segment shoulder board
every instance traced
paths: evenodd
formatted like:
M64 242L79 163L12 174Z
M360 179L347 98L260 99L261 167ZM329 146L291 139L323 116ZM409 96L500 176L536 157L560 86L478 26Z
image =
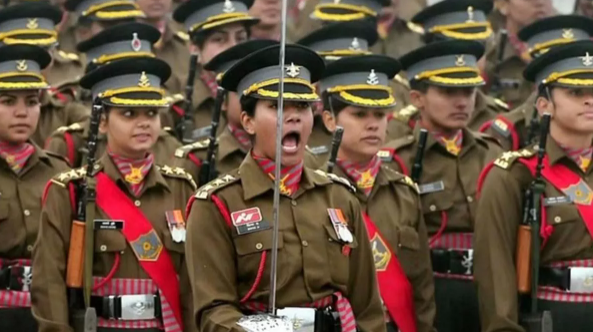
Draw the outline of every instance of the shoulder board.
M325 145L321 145L321 146L312 147L306 146L306 150L310 153L314 155L319 155L324 154L330 152L329 149L329 147Z
M240 177L230 174L225 174L211 181L198 189L197 193L195 194L195 198L198 199L205 200L209 198L213 193L227 186L240 180Z
M177 31L176 33L175 31L175 36L185 42L188 42L190 39L189 34L185 32L181 31Z
M479 141L486 143L486 141L490 143L494 143L495 145L500 146L498 139L486 133L484 133L476 131L471 131L472 135Z
M418 109L413 105L412 106L411 104L407 106L398 111L394 111L393 114L393 118L403 122L407 122L418 113Z
M67 132L80 132L84 131L84 130L83 126L79 123L75 123L68 126L64 126L60 127L56 130L57 133L62 134L66 133Z
M156 166L156 169L162 174L166 176L177 178L179 178L187 180L191 185L194 191L195 190L197 189L197 186L191 174L190 174L180 167L173 167L166 165L162 165L164 166Z
M175 135L175 132L172 127L166 126L164 127L162 127L161 134L162 135L166 134L164 133L171 135Z
M417 184L409 177L405 175L400 173L402 176L402 177L398 182L406 185L412 188L415 192L415 193L419 194L419 188Z
M64 162L67 166L69 163L66 157L57 153L53 152L54 151L43 150L43 152L47 155L52 158L59 159L59 160Z
M175 157L180 158L185 158L190 152L198 150L202 150L207 149L210 142L209 138L204 140L198 141L194 143L183 146L175 150Z
M69 182L78 180L83 179L86 175L86 168L82 167L75 169L70 169L72 170L62 172L54 176L50 181L53 183L63 187L66 187Z
M176 94L169 96L165 97L166 101L171 105L175 105L184 101L185 101L185 97L181 94Z
M315 170L315 173L319 175L329 179L333 181L332 182L341 184L347 187L351 192L356 193L356 188L346 179L342 177L340 177L332 173L327 173L323 171L318 169L319 170Z
M58 50L58 55L64 59L72 61L79 61L80 59L80 58L77 54L63 51L64 50Z
M523 149L518 151L508 151L503 153L499 158L494 161L494 165L500 168L504 169L508 169L517 159L522 158L529 158L535 155L535 152L529 149Z
M410 86L408 80L404 78L399 74L396 74L393 80L399 83L404 86L408 89L410 89Z
M494 103L498 106L508 111L510 108L508 104L502 100L497 98L493 98Z
M408 29L416 33L421 35L425 34L425 32L424 28L420 25L414 23L410 21L409 20L406 24Z

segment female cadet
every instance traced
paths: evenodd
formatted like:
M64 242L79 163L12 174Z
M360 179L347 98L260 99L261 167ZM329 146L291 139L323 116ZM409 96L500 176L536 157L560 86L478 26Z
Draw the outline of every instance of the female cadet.
M41 198L44 186L51 177L67 168L65 161L44 151L31 141L31 137L35 131L40 114L40 100L41 90L49 87L40 72L51 60L50 55L40 47L27 45L0 46L0 330L32 332L38 329L30 312L31 252L37 235Z
M324 104L324 118L327 128L334 132L338 125L344 129L342 143L338 151L335 174L346 178L356 186L358 198L363 208L363 214L371 242L381 295L388 313L388 331L397 331L392 321L403 331L434 331L433 322L435 314L434 286L427 234L416 186L410 178L381 165L382 161L378 153L385 140L388 117L395 102L389 82L401 67L397 60L384 56L368 55L341 59L328 65L320 83Z
M317 323L332 325L327 331L385 331L384 319L377 287L370 246L358 201L349 191L349 184L345 179L303 167L303 157L307 141L311 133L313 117L311 103L318 98L312 85L324 68L323 60L312 51L301 46L286 45L284 110L282 147L282 179L281 188L277 277L277 303L279 308L306 307L313 317L319 316ZM279 67L277 62L280 46L271 46L247 57L227 71L223 77L222 86L241 95L243 127L252 138L253 146L240 167L200 188L188 208L188 240L186 244L188 268L194 297L195 319L202 332L227 331L243 331L236 323L242 316L265 310L269 295L270 256L272 245L272 202L275 149ZM308 317L298 317L303 325L314 324Z
M78 240L76 234L71 238L77 198L83 196L76 190L85 181L89 188L95 188L96 200L84 205L87 216L94 216L94 243L86 243L85 254L92 250L92 284L85 283L85 291L91 290L90 306L96 309L99 332L114 331L193 331L194 324L189 320L191 307L184 256L185 233L183 211L194 187L193 180L182 169L156 165L151 149L158 137L160 128L159 108L168 106L161 85L170 75L170 67L161 60L148 58L120 60L101 67L83 77L81 85L103 104L104 111L100 118L99 131L107 137L107 149L92 168L92 177L86 176L86 167L56 175L49 184L44 195L40 231L33 257L34 277L39 276L32 286L33 313L40 325L39 331L71 331L69 317L78 317L77 296L67 297L67 287L74 284L69 277L78 269L67 263Z

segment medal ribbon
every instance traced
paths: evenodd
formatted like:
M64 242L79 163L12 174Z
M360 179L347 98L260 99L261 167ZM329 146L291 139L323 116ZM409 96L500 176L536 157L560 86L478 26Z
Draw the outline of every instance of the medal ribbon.
M302 176L303 166L303 162L298 164L291 167L285 167L281 169L281 174L282 178L280 182L280 190L283 195L290 197L298 190L300 181ZM258 157L252 154L253 157L264 172L273 180L274 180L275 165L274 161L266 158Z
M574 149L570 148L560 145L569 158L573 160L579 167L585 173L590 164L593 152L593 147L590 147L582 149Z
M241 147L242 150L246 152L250 150L252 146L252 144L248 133L242 128L229 124L228 127L231 133Z
M13 144L6 142L0 141L0 157L5 160L11 169L17 174L23 169L30 156L35 152L35 148L32 144L28 143L17 144Z
M442 144L448 152L456 156L458 156L462 148L463 138L463 132L459 129L454 135L450 137L446 137L446 136L440 133L433 133L438 142Z
M116 165L121 174L124 176L124 180L129 184L130 188L135 196L139 196L144 184L144 180L154 163L154 155L149 153L145 158L137 160L121 157L116 155L108 149L108 153L112 160Z
M376 155L366 164L356 164L349 161L338 159L337 162L338 166L345 172L352 181L356 184L357 188L364 192L366 196L369 196L371 192L381 165L382 163L380 158Z

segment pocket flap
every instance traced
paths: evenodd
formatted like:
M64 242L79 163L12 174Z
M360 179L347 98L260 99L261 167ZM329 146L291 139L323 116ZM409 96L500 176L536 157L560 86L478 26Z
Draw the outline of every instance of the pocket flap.
M326 223L324 226L327 232L330 239L334 242L341 244L347 244L340 240L333 227L333 225ZM356 238L352 232L352 231L349 226L348 229L352 234L353 238L353 242L348 244L350 248L356 248L358 247L358 243Z
M120 231L114 230L95 230L95 241L94 246L95 252L119 252L123 251L127 248L127 244L126 240L124 236Z
M421 196L422 210L424 214L432 213L436 212L445 211L451 208L454 204L453 197L452 193L445 191L430 193Z
M163 237L164 247L169 251L175 252L177 253L184 254L185 250L185 242L178 242L180 243L173 241L172 235L168 229L163 233Z
M234 240L236 251L238 255L246 255L261 252L272 249L272 235L273 229L268 229L268 230L242 235L237 235ZM279 231L278 238L278 247L279 249L283 247L283 233Z
M565 224L566 223L582 219L575 204L563 204L559 205L550 206L546 207L547 223L553 226Z
M400 230L400 238L399 236L400 243L399 241L400 246L409 249L414 250L418 250L419 248L419 236L417 232L414 228L406 226L402 226Z

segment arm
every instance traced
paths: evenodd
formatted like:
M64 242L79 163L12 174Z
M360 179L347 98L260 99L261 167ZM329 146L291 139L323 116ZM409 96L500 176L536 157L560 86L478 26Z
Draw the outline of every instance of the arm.
M433 326L436 313L436 307L434 291L434 281L428 239L427 231L423 215L420 209L418 211L420 218L417 231L419 236L419 248L417 252L417 260L416 258L417 268L413 270L418 273L410 277L413 286L415 307L417 319L418 332L431 332L436 330Z
M515 271L515 253L517 230L522 217L522 212L523 191L517 176L513 176L513 172L494 168L486 179L478 207L475 229L474 248L474 274L478 289L478 293L483 332L513 331L520 332L524 331L518 324L518 312L517 291ZM522 176L529 178L529 173ZM515 165L511 170L517 170Z
M351 210L352 226L354 230L354 236L358 242L358 247L352 250L350 256L350 272L347 297L351 304L357 324L360 330L364 332L385 332L385 327L384 314L382 305L378 290L378 286L371 247L367 232L362 217L362 213L360 205L356 199L352 195Z
M32 312L39 325L39 332L71 332L72 330L69 324L69 315L67 294L65 280L67 256L69 246L70 232L73 218L67 189L58 186L54 183L50 188L44 205L42 209L40 227L37 240L33 254L33 275L31 288L32 304Z
M235 251L230 231L224 219L212 201L196 200L191 208L188 218L186 248L186 258L190 281L193 293L194 315L196 323L201 332L239 332L244 331L235 324L243 315L239 309L238 291L236 286L237 278Z
M66 105L67 124L69 125L75 123L82 123L86 121L90 118L90 110L82 104L77 102L71 102Z

